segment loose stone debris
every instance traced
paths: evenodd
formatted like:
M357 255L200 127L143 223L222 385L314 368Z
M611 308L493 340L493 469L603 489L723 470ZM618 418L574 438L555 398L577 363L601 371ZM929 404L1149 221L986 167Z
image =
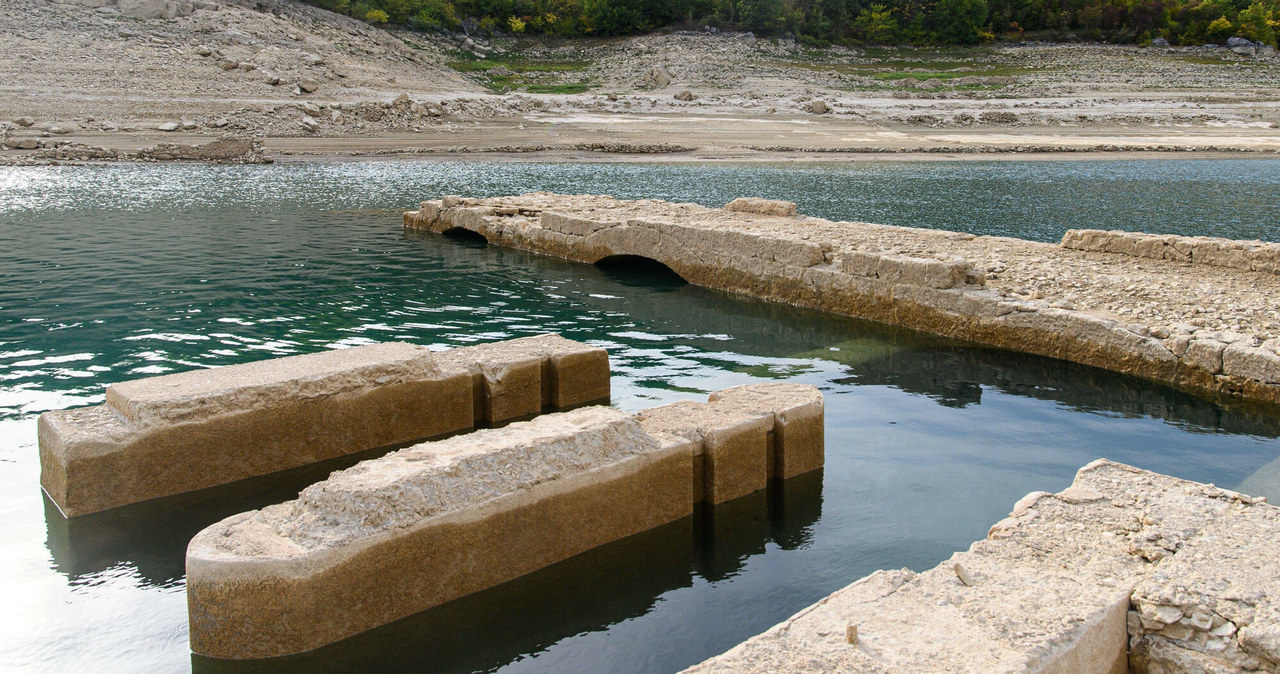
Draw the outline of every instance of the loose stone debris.
M842 314L858 316L1015 350L1069 360L1160 381L1190 390L1206 390L1280 403L1280 277L1274 272L1276 245L1253 242L1157 237L1161 251L1187 251L1183 256L1120 244L1130 238L1072 230L1061 245L943 231L826 220L795 214L795 204L754 199L736 200L723 210L654 200L624 201L602 196L571 196L537 193L514 197L476 199L451 196L425 203L404 215L405 228L439 232L459 229L477 232L492 242L588 263L619 255L644 257L662 263L691 283Z

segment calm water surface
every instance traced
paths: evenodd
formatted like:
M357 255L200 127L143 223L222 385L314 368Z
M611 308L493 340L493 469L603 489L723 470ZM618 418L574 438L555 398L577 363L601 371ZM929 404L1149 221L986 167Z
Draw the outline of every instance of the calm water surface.
M1230 408L1133 378L695 288L642 270L596 268L440 237L403 234L398 211L439 194L500 194L541 189L671 199L715 205L745 194L794 199L807 214L1055 240L1068 227L1122 228L1280 240L1280 161L861 163L836 166L735 166L443 163L296 164L267 167L165 166L0 170L0 593L0 671L381 671L670 672L714 655L875 568L929 567L983 535L1026 491L1064 488L1080 465L1101 456L1172 474L1279 497L1280 416L1273 410ZM629 411L768 378L814 383L827 395L827 467L823 470L306 656L258 663L221 663L192 657L187 649L183 551L193 533L226 515L288 498L334 464L67 522L39 491L34 419L41 411L100 402L106 384L136 377L395 339L442 348L549 331L607 347L614 367L614 405Z

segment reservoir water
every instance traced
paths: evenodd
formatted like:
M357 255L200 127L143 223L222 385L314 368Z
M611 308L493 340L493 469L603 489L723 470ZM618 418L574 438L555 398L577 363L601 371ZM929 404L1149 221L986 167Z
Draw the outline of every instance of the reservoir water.
M440 194L507 194L540 189L721 204L743 194L792 199L807 214L1054 240L1068 227L1116 228L1280 240L1280 161L1175 161L1038 162L865 162L837 165L508 164L472 162L304 163L264 167L136 166L0 169L0 593L0 671L94 671L671 672L719 653L876 568L929 568L980 537L1027 491L1062 489L1082 464L1101 456L1170 474L1280 499L1280 411L1210 400L1134 378L697 288L642 268L601 269L445 237L406 235L399 212ZM39 490L35 422L40 411L101 402L107 384L131 378L385 340L406 340L441 348L549 331L610 349L616 407L630 411L765 379L791 379L820 386L828 401L826 469L539 572L304 656L256 663L226 663L191 657L187 647L183 552L197 530L227 515L288 498L334 465L67 522Z

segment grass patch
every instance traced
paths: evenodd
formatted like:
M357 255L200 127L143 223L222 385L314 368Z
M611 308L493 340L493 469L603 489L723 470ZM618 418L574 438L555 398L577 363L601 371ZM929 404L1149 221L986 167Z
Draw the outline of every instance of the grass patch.
M559 74L582 72L591 65L583 61L544 61L524 59L516 55L507 55L484 58L474 58L468 53L462 53L459 59L446 63L449 67L461 73L479 76L487 87L494 91L501 91L504 87L513 90L524 89L531 93L573 94L582 93L590 89L590 83L574 82L565 83L556 81ZM500 67L499 74L492 73Z
M554 94L577 94L586 92L590 89L590 85L586 83L573 83L571 84L528 84L525 88L527 92L531 93Z

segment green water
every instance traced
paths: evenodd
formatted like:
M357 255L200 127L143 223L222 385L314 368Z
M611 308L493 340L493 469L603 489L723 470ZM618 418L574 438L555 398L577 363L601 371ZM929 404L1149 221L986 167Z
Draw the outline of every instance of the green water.
M0 670L47 671L674 671L726 649L878 567L925 569L978 538L1027 491L1062 489L1079 466L1100 456L1230 488L1250 479L1255 491L1276 488L1257 472L1280 457L1280 418L1274 410L1229 407L1129 377L704 290L635 269L602 269L439 237L403 234L398 213L421 199L447 193L490 194L542 189L719 203L744 193L792 199L808 214L1054 239L1067 227L1131 228L1277 240L1277 161L866 163L836 166L730 166L444 163L301 164L264 167L166 166L0 170L0 585L7 607L0 635ZM290 497L329 466L67 522L38 489L34 418L43 410L100 402L107 383L141 376L393 339L444 347L548 331L606 347L612 353L614 406L635 410L761 379L792 379L820 386L827 398L827 465L825 470L305 656L257 663L220 663L192 657L187 647L183 552L191 534L223 516Z

